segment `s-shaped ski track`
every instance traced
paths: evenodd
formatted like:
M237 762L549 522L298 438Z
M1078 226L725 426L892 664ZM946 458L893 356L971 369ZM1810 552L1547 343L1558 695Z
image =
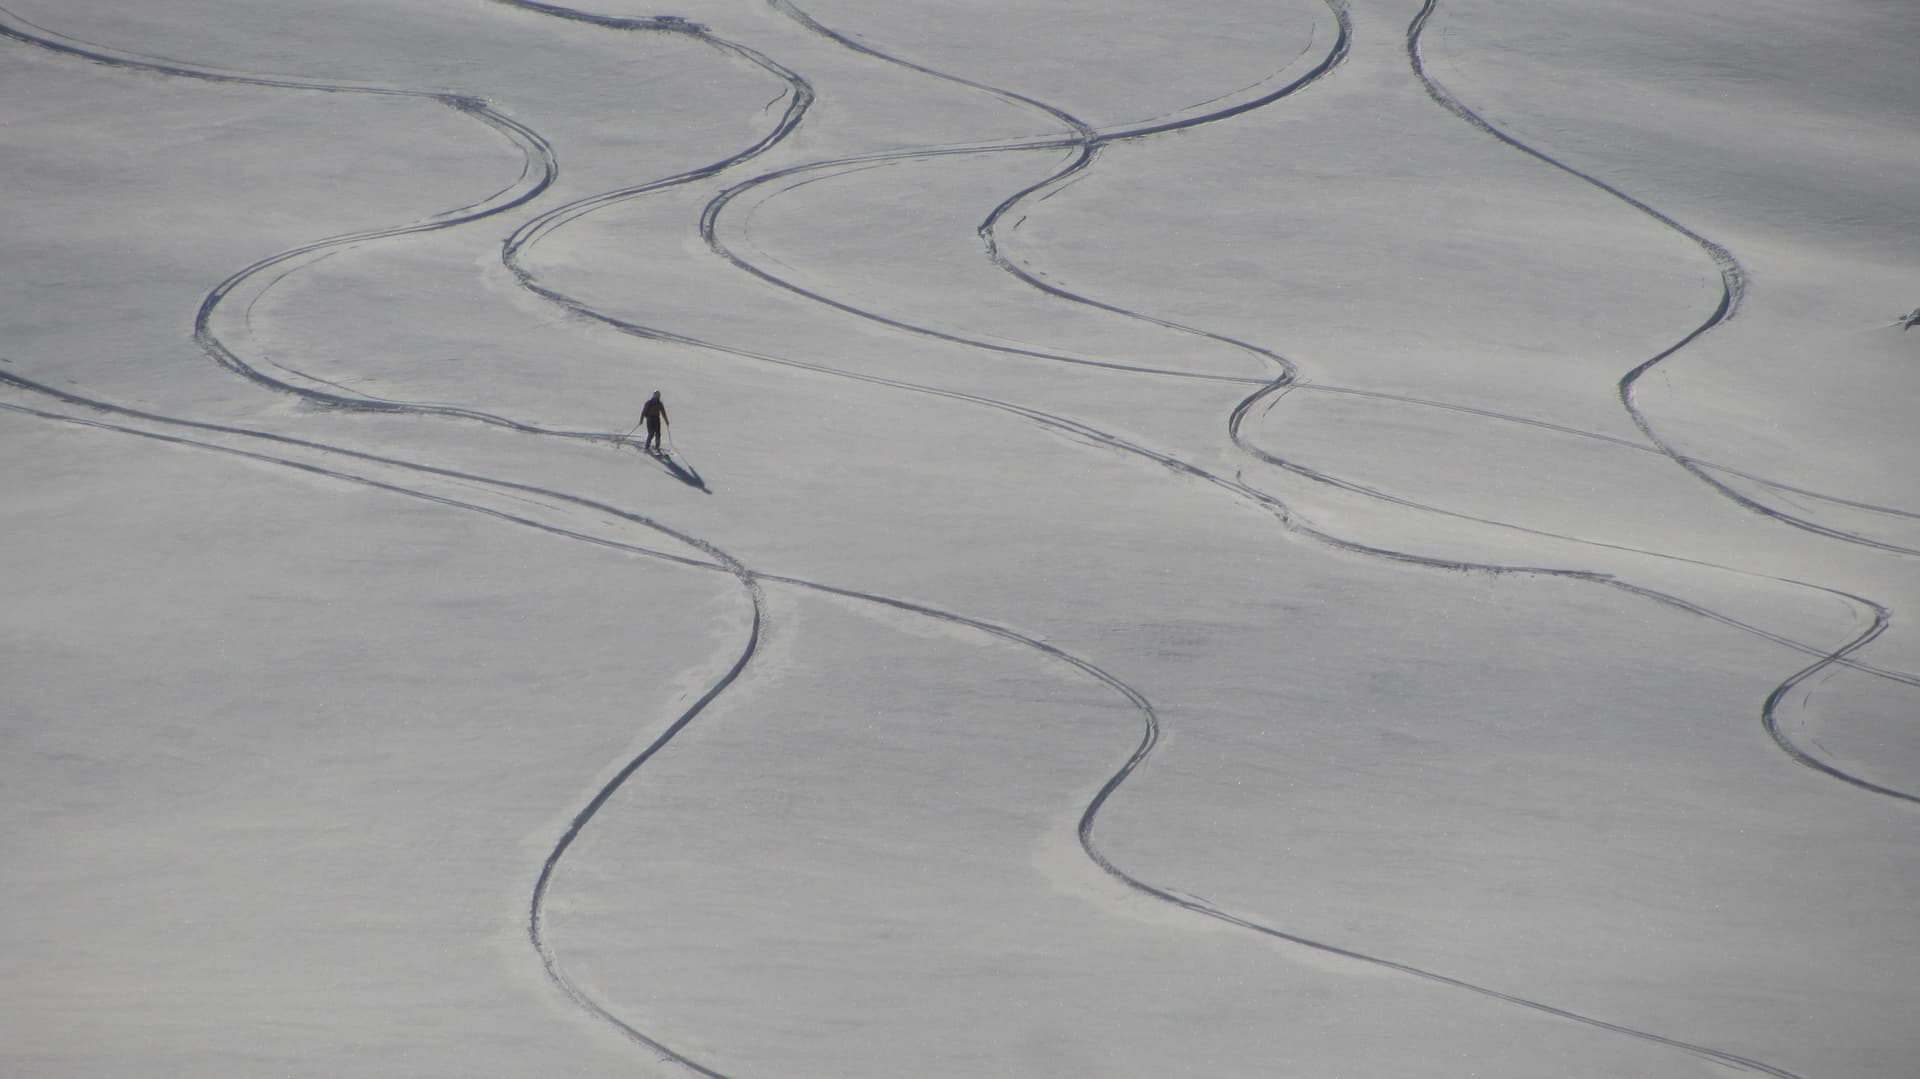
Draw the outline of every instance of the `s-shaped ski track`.
M1680 467L1725 498L1758 515L1832 539L1902 555L1920 555L1919 550L1830 526L1768 505L1736 489L1713 475L1706 465L1681 451L1657 429L1635 400L1635 387L1645 376L1708 333L1736 317L1744 295L1746 274L1733 252L1641 199L1591 174L1566 163L1495 126L1444 87L1427 69L1421 51L1422 35L1438 7L1438 0L1425 0L1406 33L1406 52L1413 71L1435 103L1472 127L1512 149L1599 190L1696 245L1714 263L1721 281L1721 294L1711 314L1684 336L1626 373L1617 383L1617 396L1626 413L1651 444Z

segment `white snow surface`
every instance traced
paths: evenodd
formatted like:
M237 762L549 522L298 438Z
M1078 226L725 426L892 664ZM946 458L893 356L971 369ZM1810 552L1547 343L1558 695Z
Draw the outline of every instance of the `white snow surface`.
M0 1076L1473 1077L1911 1079L1920 1065L1920 336L1900 324L1920 301L1920 5L1882 0L1351 0L708 0L586 9L511 0L0 0L0 328L0 955ZM670 409L670 459L619 442L655 389Z

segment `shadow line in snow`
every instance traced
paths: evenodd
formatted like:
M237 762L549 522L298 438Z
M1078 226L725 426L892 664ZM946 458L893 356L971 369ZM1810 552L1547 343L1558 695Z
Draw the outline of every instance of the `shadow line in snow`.
M680 455L665 451L658 451L643 447L637 447L638 451L653 459L657 463L672 477L687 485L707 494L713 493L697 470ZM632 443L623 441L619 445L632 446Z
M664 468L678 480L705 493L713 493L697 471L677 457L662 455L661 462Z

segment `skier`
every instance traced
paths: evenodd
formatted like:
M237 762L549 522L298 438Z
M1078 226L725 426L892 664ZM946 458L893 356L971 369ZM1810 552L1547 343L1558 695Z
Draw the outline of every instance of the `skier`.
M660 391L655 391L647 403L643 406L642 419L647 429L645 447L648 452L655 453L661 452L661 436L662 428L669 423Z

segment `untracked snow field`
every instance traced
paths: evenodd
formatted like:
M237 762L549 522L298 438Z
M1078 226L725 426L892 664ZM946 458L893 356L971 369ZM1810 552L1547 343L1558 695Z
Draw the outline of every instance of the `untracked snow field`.
M1901 0L961 0L606 0L0 0L0 971L0 1077L1286 1077L1290 1079L1909 1079L1920 1074L1920 183L1920 6ZM669 414L666 457L627 437L656 389Z

